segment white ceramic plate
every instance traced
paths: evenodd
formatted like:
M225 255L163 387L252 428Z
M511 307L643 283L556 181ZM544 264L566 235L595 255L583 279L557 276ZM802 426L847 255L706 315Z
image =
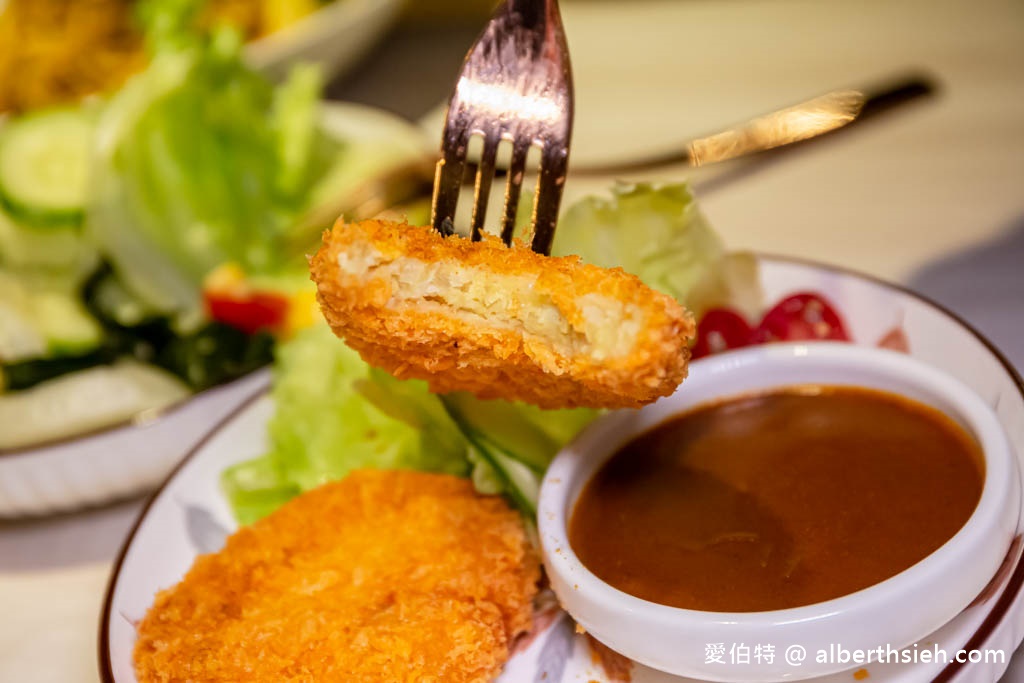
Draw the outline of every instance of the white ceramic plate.
M397 18L403 5L402 0L335 0L332 3L285 28L249 44L246 48L246 58L249 63L273 78L280 78L286 75L291 65L298 61L320 64L328 81L349 71L384 35Z
M236 407L268 384L268 373L263 371L200 393L164 410L76 438L63 439L27 448L0 451L0 518L51 513L106 502L150 489L162 481L190 447ZM348 168L344 179L331 185L341 193L356 187L363 181L423 155L427 148L426 140L415 126L394 115L365 105L331 102L323 106L324 126L335 136L350 141L346 152L357 158Z
M265 424L274 407L266 395L255 398L222 423L190 454L151 500L126 541L110 579L99 631L100 674L103 681L135 682L131 658L135 635L134 624L143 617L157 591L177 583L199 553L216 550L235 525L218 485L219 472L232 463L260 454L265 448ZM939 366L968 384L994 407L1019 455L1024 455L1024 385L1009 364L984 338L948 312L902 289L849 272L783 259L763 257L761 261L766 300L772 302L791 292L810 290L825 294L843 315L856 342L874 346L884 339L889 347L905 343L914 357ZM1019 532L1005 561L987 589L957 618L915 645L920 649L941 648L952 655L958 650L987 648L1003 651L1003 661L984 664L885 664L853 665L849 671L815 680L830 683L850 683L858 669L865 669L871 683L922 681L994 682L1001 676L1024 633L1024 570ZM637 683L667 683L684 681L607 655L607 671L586 637L575 634L570 620L553 607L539 613L537 635L509 660L500 682L633 681ZM725 643L725 657L733 644L748 648L751 656L757 643ZM679 643L705 652L708 643Z

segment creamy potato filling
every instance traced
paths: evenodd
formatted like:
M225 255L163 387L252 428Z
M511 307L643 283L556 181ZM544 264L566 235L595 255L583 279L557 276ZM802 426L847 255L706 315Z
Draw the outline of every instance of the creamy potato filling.
M359 244L339 254L338 265L342 272L365 280L384 279L390 284L391 298L389 305L414 305L425 312L434 308L476 323L517 330L529 337L541 338L562 355L584 354L597 361L629 355L635 345L641 326L643 312L639 306L595 293L580 296L576 302L580 317L576 324L571 323L556 306L549 295L536 289L536 276L495 273L483 268L466 266L454 261L427 262L413 258L389 259L371 245Z

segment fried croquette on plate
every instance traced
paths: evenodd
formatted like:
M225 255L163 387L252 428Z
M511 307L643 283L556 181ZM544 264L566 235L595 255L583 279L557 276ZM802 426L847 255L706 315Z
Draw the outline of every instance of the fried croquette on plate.
M655 291L621 269L607 269L583 263L578 257L548 257L536 254L520 242L509 248L494 236L476 242L457 236L445 237L430 228L376 220L347 224L341 221L325 234L323 244L310 263L322 310L332 329L369 363L384 368L399 378L426 379L434 392L467 391L483 397L526 401L544 408L577 407L637 407L671 393L686 375L689 356L687 341L695 332L692 317L671 297Z
M508 657L511 640L531 626L531 602L537 591L539 563L518 516L500 497L478 495L468 480L452 476L409 471L362 470L298 496L266 518L233 534L220 552L200 557L179 585L161 592L139 626L134 658L139 682L224 681L484 682L494 679Z

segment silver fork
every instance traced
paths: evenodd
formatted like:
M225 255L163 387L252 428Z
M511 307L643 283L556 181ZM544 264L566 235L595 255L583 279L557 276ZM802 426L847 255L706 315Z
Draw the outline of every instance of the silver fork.
M476 134L483 137L483 150L477 167L470 235L474 241L481 238L492 181L495 174L497 150L502 139L512 143L500 238L511 245L528 155L532 146L540 147L540 164L531 222L530 246L534 251L549 255L567 170L573 115L573 92L569 56L557 0L507 0L498 9L467 56L449 103L442 141L441 157L436 166L432 207L432 225L446 236L454 232L454 217L466 164L470 138Z

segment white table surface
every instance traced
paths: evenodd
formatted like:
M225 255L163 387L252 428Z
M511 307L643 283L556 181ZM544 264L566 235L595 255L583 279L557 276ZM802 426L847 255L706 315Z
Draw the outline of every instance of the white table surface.
M573 162L608 160L655 150L832 89L870 84L911 68L928 72L941 88L934 96L764 164L741 167L735 164L693 172L677 167L643 177L660 180L692 178L706 213L730 246L806 257L846 266L909 285L943 302L980 327L1019 367L1024 368L1024 1L979 2L766 0L638 1L562 0L574 67L577 111ZM96 681L95 638L98 608L110 564L141 503L132 500L98 510L32 521L0 522L0 681L82 683ZM443 97L474 31L455 27L407 28L396 34L352 77L334 85L332 92L418 116ZM569 178L566 200L606 188L611 179ZM1003 680L1024 681L1020 654Z

